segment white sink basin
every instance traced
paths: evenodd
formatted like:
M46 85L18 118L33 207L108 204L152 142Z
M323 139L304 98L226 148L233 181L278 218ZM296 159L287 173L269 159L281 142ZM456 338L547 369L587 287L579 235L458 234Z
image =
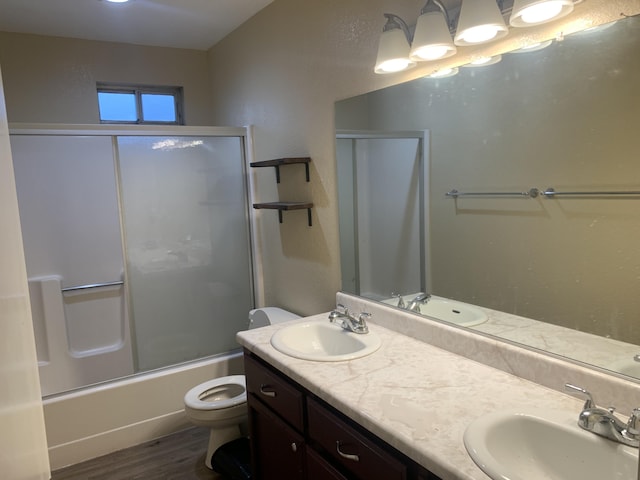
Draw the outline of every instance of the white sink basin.
M464 435L464 444L473 461L491 478L497 480L637 480L638 450L613 442L581 429L577 424L577 412L545 412L537 414L509 412L491 414L481 417L468 426Z
M271 343L274 348L284 354L300 359L326 362L350 360L366 356L378 350L381 344L379 336L370 331L366 334L358 334L344 330L341 326L330 323L328 319L325 321L311 321L299 323L278 330L271 338Z
M485 312L478 308L468 304L434 296L426 303L419 306L420 310L420 314L461 326L470 327L479 325L487 321L488 318ZM408 305L417 294L403 296L404 303ZM397 305L398 299L394 298L383 300L383 302L392 305Z

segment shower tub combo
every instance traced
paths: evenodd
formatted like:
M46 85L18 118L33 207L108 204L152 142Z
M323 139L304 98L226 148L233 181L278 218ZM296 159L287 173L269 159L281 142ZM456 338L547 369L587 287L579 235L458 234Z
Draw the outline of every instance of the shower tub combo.
M219 127L161 127L43 126L13 125L10 131L39 365L52 467L57 468L188 426L182 410L182 394L192 386L216 376L243 373L234 334L248 326L247 314L254 304L246 159L247 129Z

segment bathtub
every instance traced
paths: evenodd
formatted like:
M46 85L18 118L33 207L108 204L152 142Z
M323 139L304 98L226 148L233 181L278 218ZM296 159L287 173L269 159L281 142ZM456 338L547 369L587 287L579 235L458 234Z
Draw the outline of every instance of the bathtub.
M244 373L241 350L230 353L96 385L70 392L44 398L44 413L51 468L54 470L148 441L190 427L183 409L183 396L192 387L204 381L221 376Z

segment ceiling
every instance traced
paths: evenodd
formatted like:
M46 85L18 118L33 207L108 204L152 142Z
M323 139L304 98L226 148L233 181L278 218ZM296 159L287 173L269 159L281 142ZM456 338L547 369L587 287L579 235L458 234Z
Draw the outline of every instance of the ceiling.
M0 0L0 31L25 33L156 46L207 50L263 8L274 0L131 0L127 3L118 4L102 0Z

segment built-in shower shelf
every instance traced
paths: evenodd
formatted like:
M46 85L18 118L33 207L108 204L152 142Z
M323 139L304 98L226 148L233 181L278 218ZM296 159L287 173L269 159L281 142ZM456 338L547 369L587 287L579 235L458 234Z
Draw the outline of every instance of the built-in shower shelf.
M250 163L250 167L275 167L276 175L276 179L277 183L280 183L280 172L279 167L284 165L301 164L305 164L306 182L310 182L309 164L311 161L311 157L292 157L288 158L282 158L270 160L262 161L258 161Z
M278 211L279 221L281 224L283 221L282 211L306 209L308 217L308 225L312 227L312 217L311 210L313 206L313 203L305 202L269 202L267 203L257 203L253 204L253 209L272 209Z

